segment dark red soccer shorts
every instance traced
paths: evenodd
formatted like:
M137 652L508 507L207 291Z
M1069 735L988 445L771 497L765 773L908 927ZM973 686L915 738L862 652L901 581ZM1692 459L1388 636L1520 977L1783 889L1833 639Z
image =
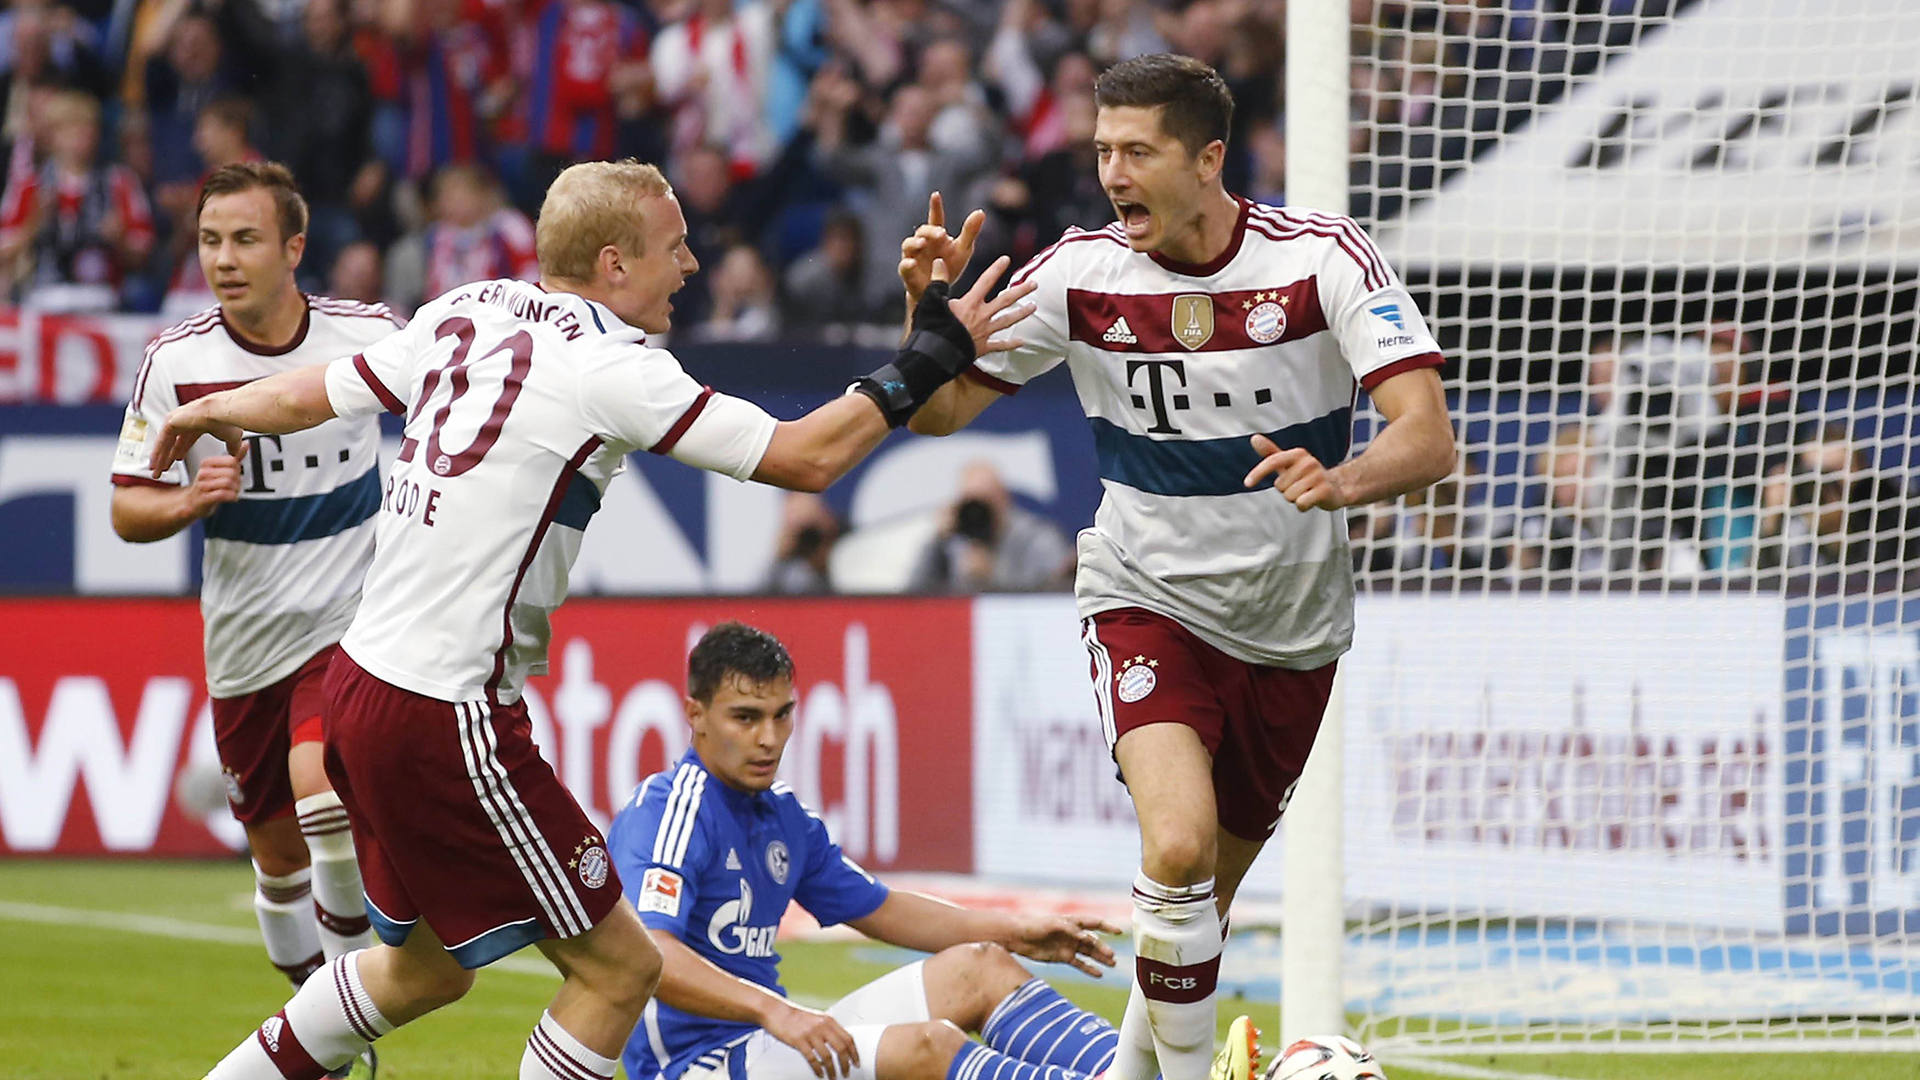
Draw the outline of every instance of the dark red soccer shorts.
M288 768L288 755L293 744L322 740L323 679L337 646L330 644L315 654L290 675L253 693L211 701L216 746L234 816L245 825L259 823L292 814L294 801Z
M539 939L582 935L622 901L622 889L602 837L532 743L524 700L507 707L483 701L452 703L407 691L373 677L341 651L326 674L326 770L350 817L373 927L385 943L399 946L422 918L462 967L479 968Z
M1195 730L1214 759L1212 775L1220 826L1236 837L1259 842L1271 835L1307 759L1329 698L1337 663L1306 671L1247 663L1223 653L1173 619L1135 607L1097 613L1082 623L1097 706L1110 750L1128 731L1154 723L1180 723Z

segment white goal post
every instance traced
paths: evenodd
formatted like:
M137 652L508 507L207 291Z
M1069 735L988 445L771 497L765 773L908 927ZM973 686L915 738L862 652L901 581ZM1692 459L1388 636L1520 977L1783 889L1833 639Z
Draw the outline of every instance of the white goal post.
M1920 1050L1920 331L1920 0L1376 0L1369 24L1344 0L1296 0L1287 6L1287 201L1355 213L1403 278L1440 339L1462 455L1458 473L1423 495L1349 514L1361 591L1358 630L1320 746L1286 816L1281 1039L1342 1030L1378 1051ZM1362 405L1356 445L1379 423Z

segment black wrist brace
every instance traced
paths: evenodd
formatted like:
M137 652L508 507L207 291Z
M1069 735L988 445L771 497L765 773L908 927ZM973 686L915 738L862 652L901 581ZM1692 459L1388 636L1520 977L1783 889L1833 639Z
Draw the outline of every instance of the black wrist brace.
M915 308L911 334L892 361L854 383L849 389L866 395L877 404L890 427L902 427L929 397L971 365L976 355L971 334L949 307L947 283L937 281L929 285Z

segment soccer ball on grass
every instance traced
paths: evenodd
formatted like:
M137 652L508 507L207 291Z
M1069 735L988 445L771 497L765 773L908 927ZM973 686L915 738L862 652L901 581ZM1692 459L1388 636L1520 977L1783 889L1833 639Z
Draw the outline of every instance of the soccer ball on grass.
M1385 1075L1376 1059L1365 1049L1355 1042L1342 1036L1314 1036L1299 1040L1286 1047L1265 1074L1263 1080L1385 1080Z

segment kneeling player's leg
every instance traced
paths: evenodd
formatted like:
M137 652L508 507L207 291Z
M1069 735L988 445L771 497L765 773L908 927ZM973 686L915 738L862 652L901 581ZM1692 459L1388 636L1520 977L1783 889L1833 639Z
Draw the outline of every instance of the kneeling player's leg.
M1030 1063L968 1039L953 1023L934 1019L928 1022L888 1026L881 1034L872 1065L874 1080L1088 1080L1089 1075L1054 1065Z
M978 943L951 947L920 964L930 1018L950 1021L964 1030L978 1033L987 1046L1031 1064L1056 1065L1078 1073L1099 1074L1112 1063L1119 1036L1108 1021L1074 1005L1041 979L1032 976L1008 951L994 944Z
M612 1078L620 1054L658 982L663 962L632 906L622 903L613 906L590 931L577 937L543 940L538 946L566 978L529 1040L519 1072L520 1080L581 1080L585 1077Z

